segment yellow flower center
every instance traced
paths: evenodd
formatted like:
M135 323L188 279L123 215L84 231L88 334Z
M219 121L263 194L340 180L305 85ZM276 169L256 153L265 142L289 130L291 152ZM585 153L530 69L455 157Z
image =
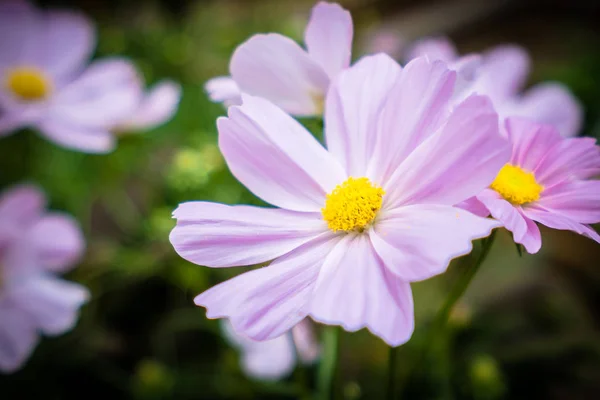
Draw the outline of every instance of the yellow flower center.
M50 93L51 85L50 81L42 71L34 67L19 67L9 71L6 78L6 87L18 97L26 101L32 101L44 99Z
M506 164L500 171L493 182L490 187L502 196L506 200L515 205L520 205L538 200L544 187L537 182L533 173L524 170L517 166Z
M344 182L336 187L326 198L325 207L321 209L322 214L330 229L335 232L342 230L348 232L353 230L362 231L373 221L381 207L385 191L381 188L372 184L369 179L365 177L359 178L350 177Z

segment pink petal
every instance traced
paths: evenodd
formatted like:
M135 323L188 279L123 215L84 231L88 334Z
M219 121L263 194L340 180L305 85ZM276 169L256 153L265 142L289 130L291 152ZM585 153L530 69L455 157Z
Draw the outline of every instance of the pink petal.
M438 204L453 205L478 194L492 182L500 169L510 158L510 147L508 142L499 135L497 117L488 98L472 95L455 109L444 127L424 142L402 162L384 188L387 192L384 201L391 205L405 204Z
M320 356L321 350L313 331L313 325L309 319L305 319L292 328L291 332L295 349L302 364L310 364L318 360Z
M112 151L117 143L112 133L104 129L73 125L60 120L50 119L39 123L37 127L42 135L51 141L61 146L71 149L89 153L106 153Z
M471 213L481 217L488 217L490 213L485 206L478 200L476 196L456 204L455 207L457 207L468 211Z
M261 34L254 36L238 47L231 58L230 67L231 75L240 88L242 92L267 99L291 114L302 116L318 115L322 113L322 100L329 84L329 78L323 69L296 43L287 37L276 34Z
M433 205L412 205L385 212L376 223L370 235L373 246L387 268L401 279L410 282L424 280L444 272L452 259L469 253L472 249L472 241L481 238L488 236L493 228L500 226L499 222L489 219L479 217L456 207Z
M535 207L524 208L524 212L527 217L544 225L550 228L561 230L569 230L587 237L600 243L600 235L591 227L587 225L579 223L564 216Z
M566 182L543 191L541 197L535 204L540 207L548 211L559 214L574 221L585 224L592 224L600 222L600 181L595 180L591 181L580 181Z
M34 6L27 1L13 0L0 1L0 74L4 68L31 62L32 57L36 54L37 43L39 39L38 33L41 16Z
M21 368L26 361L30 356L36 346L39 339L38 333L33 321L27 314L16 308L5 299L0 300L0 372L7 373L11 373Z
M476 85L472 89L474 93L480 93L490 96L495 102L503 100L517 94L524 85L529 74L530 62L529 56L525 49L514 45L505 45L496 47L496 48L484 54L483 64L480 70Z
M307 316L314 285L321 266L327 255L335 245L338 239L318 239L302 246L274 261L270 266L257 269L237 276L210 289L196 297L195 304L207 308L207 318L229 318L236 332L256 340L266 340L275 338L287 331Z
M379 130L369 177L382 184L387 181L397 166L410 152L435 131L444 120L448 111L448 102L452 93L456 74L448 69L445 64L439 61L431 62L424 58L419 58L410 62L402 71L396 83L391 89L380 118Z
M40 276L19 283L10 288L10 295L12 300L19 308L28 313L35 322L36 326L46 335L58 335L70 330L75 326L79 313L79 308L89 300L89 293L87 289L78 284L47 276Z
M266 100L250 96L244 96L243 105L230 107L228 111L229 118L220 118L217 122L219 133L219 146L232 173L249 189L257 196L274 205L290 210L319 212L324 205L326 193L345 180L346 176L338 162L324 149L304 127L287 114Z
M133 65L125 59L104 59L91 64L80 77L58 93L49 112L49 117L53 122L71 126L77 126L94 128L95 130L108 129L118 124L132 115L139 105L143 93L140 79Z
M239 105L242 103L241 98L241 92L236 82L230 77L223 76L219 77L216 77L207 81L205 85L205 89L211 101L220 103L222 102L227 107L234 105Z
M544 157L536 167L535 172L536 178L547 187L563 182L575 179L585 179L594 177L600 174L600 147L596 145L596 140L592 138L570 138L557 141L552 148L547 151Z
M407 52L407 56L405 60L409 61L419 57L427 57L431 60L440 60L447 63L455 60L458 58L458 54L454 45L447 37L435 37L433 38L427 38L416 41Z
M528 171L535 171L540 162L545 158L549 150L555 145L561 141L561 137L555 128L549 125L544 125L522 118L511 118L506 121L506 131L513 148L510 162Z
M148 90L142 99L134 114L123 124L125 128L133 130L145 130L154 128L170 120L176 112L181 96L181 86L174 82L166 80L158 83Z
M185 259L194 263L214 267L225 267L251 265L272 260L287 253L328 230L320 214L314 213L301 213L278 209L271 209L247 206L230 206L205 202L187 202L179 205L174 213L177 223L170 236L170 240L178 254Z
M58 213L47 214L33 225L28 233L30 237L32 247L29 251L35 251L37 255L42 267L53 272L64 272L71 268L78 261L84 250L84 239L80 228L78 224L72 217Z
M383 54L372 56L364 57L352 67L341 73L331 86L327 98L325 120L325 133L328 149L339 161L345 168L347 175L364 176L369 162L372 158L376 137L377 120L390 89L400 72L400 66L388 56Z
M497 219L505 228L513 233L513 240L517 243L523 244L527 251L531 254L537 253L541 246L541 240L539 231L536 226L528 221L528 218L523 215L521 209L514 206L512 204L500 197L500 195L493 191L488 189L477 197L489 210L493 218Z
M314 60L318 62L331 79L335 78L337 74L350 65L352 49L353 27L352 18L350 13L337 4L333 3L319 2L312 10L310 18L305 33L305 41L309 54Z
M6 227L17 228L23 230L40 218L46 206L46 198L44 193L39 187L28 184L19 184L12 187L2 192L0 196L0 231L4 231Z
M412 295L409 283L403 281L388 272L372 247L367 235L346 235L328 255L323 266L324 277L319 276L319 281L314 291L309 314L316 321L331 325L340 325L348 331L356 331L366 327L374 334L391 346L397 346L409 340L414 328L414 315Z
M557 128L563 137L572 137L577 135L583 123L583 112L581 104L573 95L566 86L558 83L544 83L535 86L525 93L516 106L513 115L521 115L532 119L538 122L549 124Z
M35 57L39 64L44 67L50 73L60 78L65 78L72 74L79 72L94 50L96 39L94 26L88 18L79 13L68 11L49 11L44 14L43 24L40 28L37 48Z
M287 376L292 372L296 364L296 355L294 346L290 334L284 334L276 338L265 341L255 341L236 333L228 320L224 320L222 325L224 335L232 345L240 349L241 353L241 357L240 361L241 367L245 374L253 378L264 380L278 380Z

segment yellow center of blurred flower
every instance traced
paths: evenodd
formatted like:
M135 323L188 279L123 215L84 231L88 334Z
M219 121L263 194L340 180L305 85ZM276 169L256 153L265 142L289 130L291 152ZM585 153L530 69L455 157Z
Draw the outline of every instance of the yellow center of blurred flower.
M13 94L25 101L32 101L44 99L49 94L51 87L50 81L42 71L34 67L21 67L9 70L6 79L6 85Z
M533 173L524 170L517 166L505 164L491 185L491 188L501 195L504 199L515 205L520 205L538 200L544 187L537 182Z
M323 217L332 231L336 232L341 230L347 232L355 230L360 231L364 230L375 218L382 205L383 197L385 193L383 189L372 184L367 177L357 178L350 177L344 182L336 187L326 198L325 207L321 209Z

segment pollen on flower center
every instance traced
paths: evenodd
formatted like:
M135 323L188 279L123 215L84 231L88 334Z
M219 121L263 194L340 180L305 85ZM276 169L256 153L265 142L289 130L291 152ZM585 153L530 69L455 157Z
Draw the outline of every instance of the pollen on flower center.
M372 184L369 179L365 177L359 178L350 177L344 182L336 187L326 198L325 207L321 209L322 214L330 229L335 232L340 231L349 231L356 230L361 231L369 225L373 221L381 207L385 191L381 188Z
M490 187L502 196L506 200L515 205L520 205L538 200L544 187L537 182L533 173L524 170L517 166L506 164L500 171L493 182Z
M48 96L51 88L51 84L44 72L34 67L21 67L9 70L6 79L6 86L12 93L23 100L28 101L41 100Z

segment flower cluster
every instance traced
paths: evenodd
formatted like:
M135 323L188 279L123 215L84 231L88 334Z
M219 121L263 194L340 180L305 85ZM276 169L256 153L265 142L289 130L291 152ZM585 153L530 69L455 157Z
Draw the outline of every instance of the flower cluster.
M427 39L412 45L404 67L385 54L367 55L351 66L350 55L353 30L351 16L338 5L321 2L314 7L305 33L306 50L279 34L255 35L235 49L230 64L231 77L218 77L206 83L210 99L227 105L227 117L218 118L219 147L232 174L252 192L274 208L196 202L182 203L173 213L178 222L169 239L181 257L197 264L215 268L264 265L224 282L197 296L194 303L207 309L208 318L227 318L235 334L255 340L275 341L306 318L354 331L365 327L393 347L408 341L414 330L414 315L410 283L423 280L444 272L453 258L470 253L473 240L488 236L493 228L504 227L532 254L539 250L542 240L536 222L551 228L575 231L600 242L600 237L588 224L600 222L600 182L591 179L600 173L600 149L593 139L574 138L581 124L581 107L562 84L542 83L521 95L529 64L526 52L515 46L504 46L481 55L460 56L446 39ZM321 145L293 116L323 116L325 145Z
M119 133L149 129L170 119L176 110L180 96L179 84L163 80L146 92L141 77L129 60L117 57L88 62L97 41L94 26L86 17L76 12L63 10L39 10L26 1L11 0L0 2L0 138L25 127L32 128L51 141L66 148L93 153L104 153L113 150ZM12 372L20 368L33 351L41 335L59 335L73 328L78 317L78 310L90 297L88 290L80 285L60 279L58 275L71 269L79 259L84 249L84 238L77 223L68 215L45 211L45 196L40 188L30 185L19 185L4 192L0 198L0 372Z

